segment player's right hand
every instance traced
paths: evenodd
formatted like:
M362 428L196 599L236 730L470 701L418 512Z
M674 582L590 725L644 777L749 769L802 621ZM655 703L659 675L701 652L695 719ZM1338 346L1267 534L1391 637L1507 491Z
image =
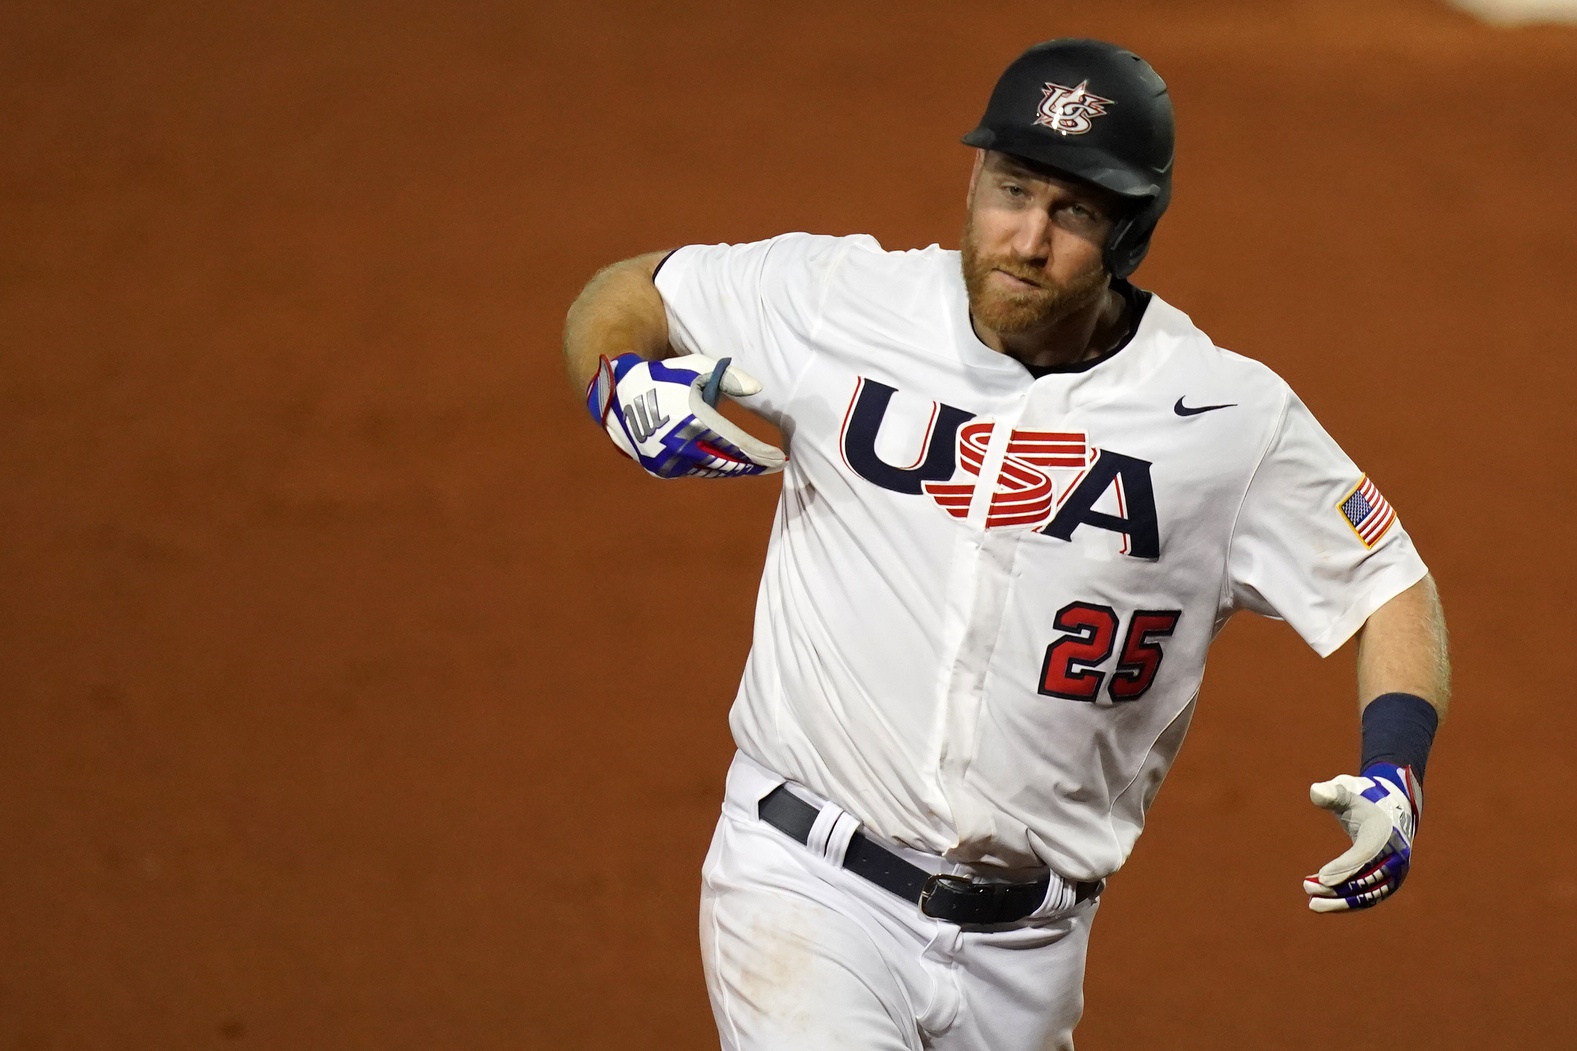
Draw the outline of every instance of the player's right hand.
M1354 842L1349 849L1303 881L1311 911L1336 912L1370 908L1396 891L1410 872L1411 850L1421 810L1421 787L1410 767L1378 762L1365 770L1362 776L1344 775L1310 786L1310 799L1316 806L1332 811Z
M624 354L611 361L603 356L587 391L587 407L594 419L603 426L616 447L656 478L729 477L774 473L782 469L787 459L781 450L757 439L721 415L715 407L719 392L742 398L759 392L762 385L726 358L719 361L696 354L652 362L633 354Z

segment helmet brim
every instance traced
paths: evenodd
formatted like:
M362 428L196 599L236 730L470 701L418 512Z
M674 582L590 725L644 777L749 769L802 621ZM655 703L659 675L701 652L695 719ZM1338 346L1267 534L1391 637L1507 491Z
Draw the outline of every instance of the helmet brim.
M962 138L964 144L982 149L996 151L1094 185L1125 198L1156 199L1162 192L1161 179L1138 171L1102 150L1082 143L1067 142L1054 133L1043 133L1036 129L994 130L981 126Z

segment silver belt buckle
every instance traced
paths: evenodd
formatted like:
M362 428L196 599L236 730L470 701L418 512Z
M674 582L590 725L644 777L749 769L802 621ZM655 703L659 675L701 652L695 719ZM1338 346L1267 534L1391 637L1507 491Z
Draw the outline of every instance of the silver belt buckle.
M935 894L938 888L944 884L951 884L955 890L968 890L976 886L973 880L966 876L946 873L937 873L928 877L920 893L918 901L920 912L929 918L941 919L945 920L947 917L935 915L928 910L928 904Z

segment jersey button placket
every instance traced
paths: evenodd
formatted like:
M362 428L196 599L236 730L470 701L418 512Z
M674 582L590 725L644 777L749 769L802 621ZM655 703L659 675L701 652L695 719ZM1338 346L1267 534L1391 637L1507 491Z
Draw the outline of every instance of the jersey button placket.
M966 521L954 545L953 571L948 581L948 611L942 703L939 707L936 749L940 787L951 808L954 826L961 841L990 836L994 825L989 808L975 804L961 783L976 750L976 735L990 655L999 630L1009 588L1014 551L1018 541L1017 531L988 530L986 525L993 496L1011 437L1026 402L1022 395L997 411Z

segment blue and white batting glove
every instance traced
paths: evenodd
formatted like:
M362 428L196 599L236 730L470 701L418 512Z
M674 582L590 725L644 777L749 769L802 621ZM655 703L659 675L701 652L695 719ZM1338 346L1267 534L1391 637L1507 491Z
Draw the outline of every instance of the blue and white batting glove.
M1422 788L1410 767L1376 762L1358 776L1344 775L1311 786L1310 799L1316 806L1332 811L1354 842L1349 849L1303 881L1311 911L1336 912L1370 908L1396 891L1408 875L1413 842L1422 806Z
M761 384L727 359L718 360L695 354L651 362L632 353L611 360L603 357L587 391L588 411L605 429L616 447L657 478L750 476L781 471L787 459L781 450L755 438L720 414L715 407L720 392L738 398L759 393Z

